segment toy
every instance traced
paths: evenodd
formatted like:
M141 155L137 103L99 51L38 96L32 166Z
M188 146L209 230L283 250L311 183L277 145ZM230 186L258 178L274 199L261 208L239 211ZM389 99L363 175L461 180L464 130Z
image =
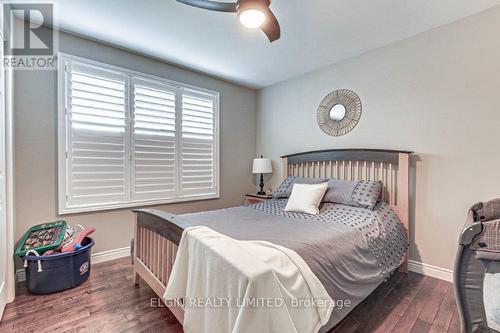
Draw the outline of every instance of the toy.
M72 239L76 232L76 228L81 228L83 231L84 227L80 225L75 226L77 227L70 226L72 225L67 225L66 231L65 234L63 241L59 247L55 249L49 250L44 252L42 255L50 255L60 251L63 246Z
M25 256L27 251L33 250L39 253L43 253L46 251L59 248L63 242L65 236L67 225L65 221L60 220L50 223L39 224L30 228L23 236L16 250L15 255L20 257Z
M63 242L63 244L73 237L76 232L76 227L82 227L80 228L83 229L83 227L84 226L78 225L75 227L71 226L72 225L67 225L67 226Z
M95 231L95 228L92 227L86 228L81 225L77 225L73 227L69 225L67 227L66 234L62 243L58 248L51 250L47 251L42 255L51 255L57 253L61 253L72 251L81 248L81 243L85 237L89 235Z
M61 249L61 253L68 252L80 249L82 247L81 243L85 237L86 237L92 233L96 230L94 227L87 227L82 230L72 239L68 242L64 244Z

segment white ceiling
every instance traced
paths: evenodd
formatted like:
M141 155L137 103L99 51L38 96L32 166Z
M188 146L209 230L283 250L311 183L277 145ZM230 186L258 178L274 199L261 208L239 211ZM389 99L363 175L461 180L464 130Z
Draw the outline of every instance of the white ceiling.
M248 86L255 88L261 88L391 43L448 23L500 4L500 0L274 0L271 6L281 25L282 35L280 40L271 44L260 31L247 29L237 22L236 14L212 12L183 5L172 0L55 0L55 10L56 22L62 30L86 36Z

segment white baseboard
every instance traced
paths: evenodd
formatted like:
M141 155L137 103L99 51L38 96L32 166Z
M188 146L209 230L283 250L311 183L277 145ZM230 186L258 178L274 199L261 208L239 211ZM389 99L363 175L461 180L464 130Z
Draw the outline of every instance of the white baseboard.
M96 253L91 255L91 263L94 264L100 263L121 258L125 257L130 256L130 247L123 247L125 248L120 248L102 252ZM21 282L26 280L25 269L18 269L16 272L16 282Z
M1 283L0 290L0 321L1 321L6 304L6 292L5 288L6 286L5 281Z
M413 272L444 280L449 282L453 282L453 272L452 270L439 267L411 260L407 263L409 264L409 270Z
M108 261L125 257L130 256L130 247L122 247L124 248L120 248L102 252L98 253L92 254L92 264L95 264Z
M6 305L6 301L2 300L0 300L0 322L2 319L3 315Z
M423 263L411 260L409 260L409 270L413 272L429 276L443 280L453 282L453 271L451 270ZM92 254L92 264L95 264L129 256L130 254L130 247L124 247L116 249ZM25 280L25 273L24 269L20 269L16 271L16 281L20 282Z

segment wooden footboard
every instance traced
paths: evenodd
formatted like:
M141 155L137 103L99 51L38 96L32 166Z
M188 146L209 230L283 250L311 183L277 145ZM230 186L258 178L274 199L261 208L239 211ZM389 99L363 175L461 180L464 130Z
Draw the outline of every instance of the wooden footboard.
M173 215L163 212L152 210L136 210L137 215L134 232L134 283L138 284L141 278L153 289L160 299L163 299L163 295L170 276L177 253L177 249L183 230L186 226L181 219ZM184 311L182 307L178 306L172 306L166 304L181 324L183 321Z

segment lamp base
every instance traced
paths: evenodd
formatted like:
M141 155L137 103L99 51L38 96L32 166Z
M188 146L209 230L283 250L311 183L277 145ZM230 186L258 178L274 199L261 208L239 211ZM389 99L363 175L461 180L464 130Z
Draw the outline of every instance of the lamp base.
M260 191L256 194L259 195L266 195L265 191L263 190L264 184L263 179L263 175L261 172L260 178L260 182L259 187L260 185Z

